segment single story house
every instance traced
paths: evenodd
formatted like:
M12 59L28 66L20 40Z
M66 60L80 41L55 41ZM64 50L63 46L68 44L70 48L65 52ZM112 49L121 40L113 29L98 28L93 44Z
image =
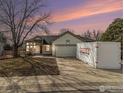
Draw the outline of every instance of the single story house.
M76 57L76 44L79 43L84 42L91 41L93 40L82 37L78 35L76 35L73 33L68 31L66 32L65 32L59 35L51 35L41 36L37 36L26 41L26 52L29 52L35 54L50 55L58 57Z

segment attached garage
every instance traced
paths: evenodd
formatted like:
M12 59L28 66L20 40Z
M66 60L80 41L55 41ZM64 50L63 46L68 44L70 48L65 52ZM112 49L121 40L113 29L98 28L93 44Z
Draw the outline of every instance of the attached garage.
M56 51L55 55L58 57L75 57L76 55L76 45L57 45L55 48L55 53Z
M58 37L54 42L53 40L52 47L52 55L58 57L76 57L76 50L77 52L76 48L77 50L76 45L77 43L81 43L82 41L82 39L78 36L70 32L66 32L64 33Z

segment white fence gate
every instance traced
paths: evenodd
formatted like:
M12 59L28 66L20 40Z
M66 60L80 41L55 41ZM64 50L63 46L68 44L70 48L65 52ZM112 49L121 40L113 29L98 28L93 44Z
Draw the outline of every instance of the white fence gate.
M121 54L120 43L118 42L87 42L85 43L78 43L77 46L77 55L76 57L86 63L96 68L114 69L120 69L121 65L120 66L121 60Z

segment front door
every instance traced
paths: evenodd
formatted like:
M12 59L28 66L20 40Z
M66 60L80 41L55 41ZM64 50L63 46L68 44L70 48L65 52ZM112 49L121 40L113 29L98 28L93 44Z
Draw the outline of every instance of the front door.
M40 47L40 52L42 55L42 44Z
M34 49L34 53L39 54L40 54L40 45L36 45Z

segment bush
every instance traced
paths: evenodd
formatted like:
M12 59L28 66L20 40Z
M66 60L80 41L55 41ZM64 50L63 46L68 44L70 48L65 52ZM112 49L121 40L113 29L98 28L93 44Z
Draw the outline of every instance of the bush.
M25 53L28 55L26 56L32 56L32 53L30 52Z
M12 50L12 46L9 45L11 44L5 44L4 49L5 50Z

